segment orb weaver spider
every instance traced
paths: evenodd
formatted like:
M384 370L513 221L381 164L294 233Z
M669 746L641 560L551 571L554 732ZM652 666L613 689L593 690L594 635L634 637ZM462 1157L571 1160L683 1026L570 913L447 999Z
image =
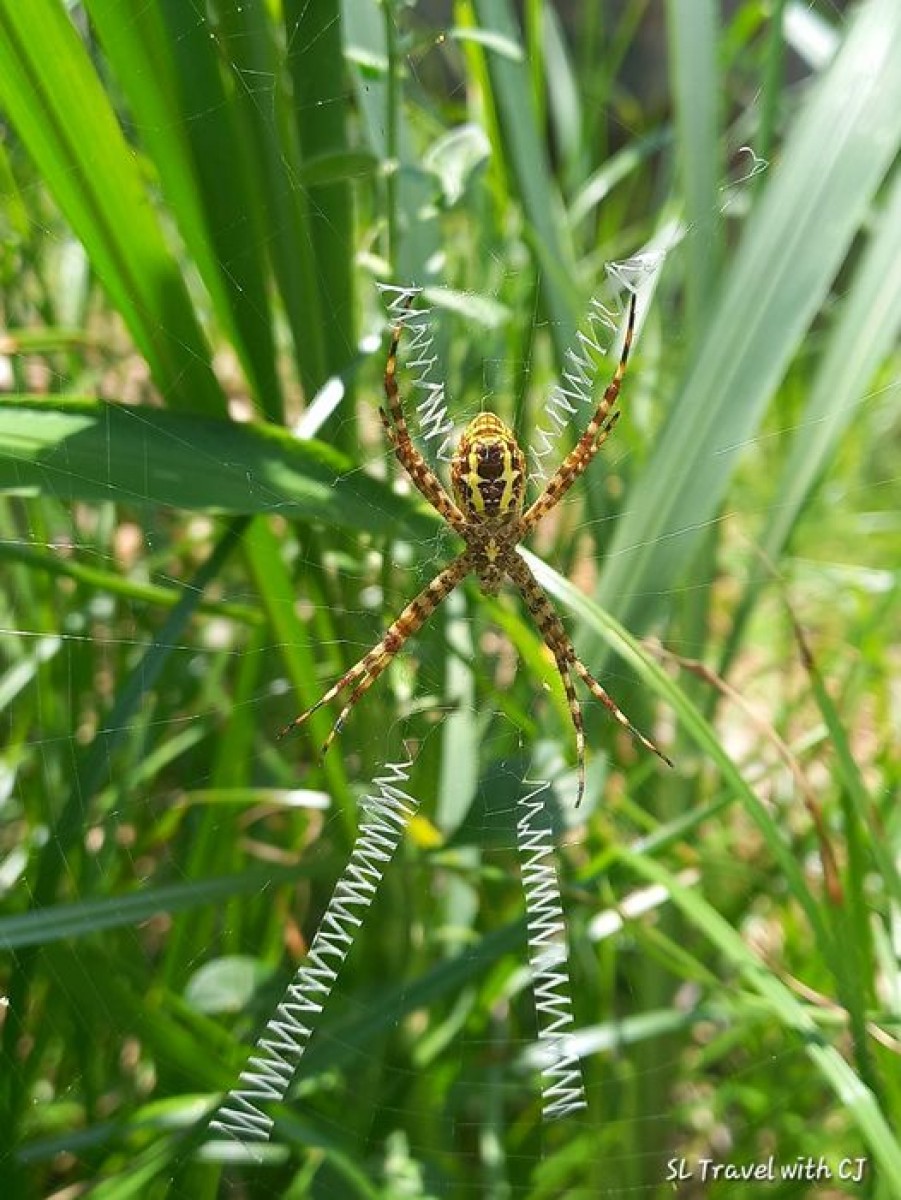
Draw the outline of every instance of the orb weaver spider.
M475 574L483 592L493 597L507 578L518 588L554 660L563 684L576 737L578 772L577 808L585 791L585 737L581 709L572 678L574 671L591 692L643 747L672 767L672 762L648 737L636 729L608 693L580 661L557 611L515 547L558 503L591 462L612 431L621 413L614 409L625 373L635 326L636 296L632 293L623 347L616 371L584 433L532 504L525 508L526 459L511 430L495 414L481 413L465 428L450 465L453 498L414 445L404 415L396 378L397 352L403 328L402 319L393 328L384 375L384 388L388 409L378 409L390 447L418 490L465 543L465 549L407 605L377 644L328 689L318 701L281 730L280 737L302 725L314 713L348 687L353 688L321 751L324 756L354 707L405 644L470 572Z

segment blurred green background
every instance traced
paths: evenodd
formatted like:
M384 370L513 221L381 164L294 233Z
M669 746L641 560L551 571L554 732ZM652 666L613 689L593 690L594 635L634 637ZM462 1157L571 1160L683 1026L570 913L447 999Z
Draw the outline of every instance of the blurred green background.
M4 991L0 1176L5 1196L660 1197L673 1195L671 1161L695 1172L677 1195L759 1195L761 1183L699 1180L700 1159L742 1166L826 1156L832 1181L772 1183L771 1195L901 1195L898 751L901 237L901 6L890 0L843 6L789 2L466 0L435 6L386 0L0 1L0 561L2 565L0 940ZM590 417L581 407L557 430L543 408L595 297L621 311L609 264L625 262L640 295L639 329L616 435L530 545L585 663L677 762L668 773L586 702L590 789L574 812L574 737L552 663L520 602L461 587L360 704L322 764L328 710L290 741L274 735L373 644L408 599L454 554L456 541L398 478L377 419L387 341L380 282L420 284L432 309L435 367L457 427L485 406L508 420L527 449L555 429L546 474ZM232 1083L305 952L353 843L359 801L386 764L409 755L411 792L422 805L349 956L262 1161L197 1146L198 1121ZM560 1123L542 1123L514 824L527 779L550 781L588 1109ZM866 1158L862 1183L839 1179L841 1160ZM599 367L598 395L616 360L614 345Z

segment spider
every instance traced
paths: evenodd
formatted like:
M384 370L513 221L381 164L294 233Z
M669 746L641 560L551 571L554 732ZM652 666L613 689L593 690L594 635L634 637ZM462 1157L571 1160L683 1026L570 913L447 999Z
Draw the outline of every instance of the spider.
M557 612L516 547L557 504L588 466L612 431L621 413L614 409L625 373L635 325L636 297L632 294L621 356L612 379L584 433L531 505L525 506L526 459L511 430L493 413L481 413L465 428L451 463L452 497L413 443L401 404L396 377L398 347L404 325L401 319L393 329L383 378L388 411L380 407L379 414L391 448L417 489L464 542L466 548L407 605L378 643L353 666L312 706L281 730L279 737L298 727L346 688L352 689L322 749L323 757L354 707L405 644L470 572L475 573L483 593L494 597L508 578L521 594L554 660L563 684L576 737L578 772L577 808L585 791L585 737L581 709L573 681L573 672L642 746L672 767L672 762L650 739L636 729L608 693L581 662Z

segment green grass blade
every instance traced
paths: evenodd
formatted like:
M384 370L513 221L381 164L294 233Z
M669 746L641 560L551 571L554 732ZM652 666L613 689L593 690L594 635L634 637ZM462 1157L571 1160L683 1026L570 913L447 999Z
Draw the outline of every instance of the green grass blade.
M350 150L343 102L344 74L341 4L333 0L312 5L301 0L290 0L285 9L285 23L289 38L288 65L293 83L294 116L302 163L339 157ZM341 373L353 355L356 342L352 268L354 253L350 181L346 178L310 184L304 197L309 243L313 257L323 357L321 384L330 375ZM342 411L340 423L335 423L340 445L349 447L356 444L356 423L352 418L353 408L348 404ZM315 311L306 320L315 319Z
M0 559L25 564L38 576L45 573L49 576L70 579L98 592L146 605L167 608L173 607L181 597L179 589L127 578L114 571L93 567L85 563L13 543L0 542ZM200 601L200 611L219 614L248 625L259 625L262 621L262 615L254 607L206 598Z
M257 518L244 542L247 562L287 671L298 697L297 712L302 711L316 702L322 693L316 670L316 657L312 628L300 621L294 608L293 599L296 589L286 569L277 539L264 518ZM352 798L339 748L335 747L316 768L324 774L336 803L344 819L349 842L352 838L355 821ZM314 757L325 739L333 720L327 712L321 711L312 716L302 732L284 741L284 754L300 757L301 751L297 748L312 739Z
M515 58L484 48L500 135L494 151L503 161L519 195L530 230L533 251L541 268L541 289L551 328L557 360L562 364L566 350L575 337L580 299L577 285L578 275L573 249L563 219L562 199L550 172L544 133L538 126L531 93L527 66L522 54ZM482 31L515 46L521 46L521 36L507 0L472 0Z
M774 1017L786 1031L799 1037L806 1053L860 1130L880 1167L884 1181L901 1195L901 1150L889 1123L872 1093L861 1081L837 1050L826 1043L819 1027L791 992L751 951L739 935L717 911L695 892L678 883L672 874L652 859L621 850L621 858L644 878L663 885L690 923L704 935L743 977L747 986L767 1003Z
M404 528L413 535L433 536L436 522L420 507L354 467L353 463L321 441L299 441L279 428L184 416L159 409L112 405L90 400L35 400L23 403L21 397L0 406L0 488L20 492L44 492L58 499L100 501L113 497L130 503L236 513L278 512L352 530L388 535Z
M855 276L815 376L774 495L760 543L764 554L772 563L778 562L824 473L848 429L860 415L859 407L873 374L895 342L901 323L901 171L897 174ZM741 641L745 625L769 573L752 576L735 619L728 644L724 650L721 669L727 666Z
M254 896L261 889L294 882L303 871L293 868L279 868L270 865L236 875L209 877L188 882L141 889L137 892L75 903L42 907L23 913L0 918L0 951L9 952L31 946L43 946L55 941L91 936L105 930L136 926L156 916L189 911L204 905L216 905L236 896Z
M810 96L751 221L710 322L707 338L691 365L655 452L632 486L629 502L610 548L598 595L602 604L619 612L632 625L643 624L691 560L704 527L713 520L742 447L755 433L773 391L822 301L901 142L901 7L892 0L870 0L856 14L836 60Z
M721 253L719 117L720 81L717 72L717 7L712 0L667 0L671 73L674 85L681 186L685 198L686 242L686 320L689 344L694 345L701 334L706 315L710 309Z
M228 300L232 322L246 351L244 360L253 393L261 410L272 420L282 419L281 387L275 367L274 339L263 262L257 248L265 243L265 225L253 161L248 154L250 141L244 130L242 105L246 98L246 84L239 68L228 89L222 70L222 57L215 28L204 12L179 0L158 0L167 35L167 47L175 65L180 126L187 136L209 233Z
M238 517L224 533L205 562L185 586L183 596L121 688L112 707L94 737L76 760L69 794L61 806L43 848L38 855L33 877L31 905L35 910L52 903L61 875L75 866L69 857L85 824L89 804L108 775L110 756L127 735L142 698L155 684L196 609L201 594L220 571L241 537L247 519ZM17 959L9 990L9 1005L3 1033L3 1053L13 1056L24 1021L35 965L34 949L30 948ZM11 1137L23 1115L22 1106L30 1075L30 1064L21 1064L19 1072L8 1073L2 1098L8 1118L4 1136Z
M386 176L382 208L385 236L380 249L389 281L423 284L432 280L434 274L433 257L441 247L440 234L432 207L434 196L433 183L423 171L416 139L410 127L406 107L400 104L399 67L394 54L389 54L389 36L397 42L395 5L374 0L355 0L342 6L345 52L362 118L362 135L371 151L383 165Z
M863 905L867 889L866 873L870 853L876 861L884 885L891 894L895 905L901 911L901 875L888 845L877 808L869 792L851 746L848 732L800 629L796 627L796 634L815 701L826 725L836 765L836 773L842 784L841 799L848 866L858 903ZM857 937L861 944L870 937L866 924L867 918L863 908L859 915Z
M54 0L36 0L24 6L12 0L0 0L0 101L53 192L54 198L87 250L94 270L125 320L164 397L172 407L211 415L224 412L224 398L211 371L209 350L199 328L175 259L164 245L134 153L127 144L98 77L63 7Z
M169 44L166 27L159 3L148 3L136 8L121 5L115 0L88 0L87 7L110 65L127 100L135 125L135 133L158 171L162 188L180 233L212 300L216 319L234 347L251 382L259 375L234 307L234 280L222 268L192 159L188 130L181 104L176 58Z

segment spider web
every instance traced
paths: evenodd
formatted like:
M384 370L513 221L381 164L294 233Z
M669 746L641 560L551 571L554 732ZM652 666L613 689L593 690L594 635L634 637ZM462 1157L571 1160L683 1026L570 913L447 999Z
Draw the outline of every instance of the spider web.
M237 637L227 612L209 612L203 626L193 633L182 626L173 640L166 642L138 598L122 597L127 623L116 614L114 604L99 591L77 603L70 592L66 609L56 620L34 621L24 596L8 597L5 639L10 646L10 664L2 676L4 704L11 705L27 689L36 687L46 723L36 738L39 766L24 784L39 790L50 805L86 781L83 771L71 770L85 743L96 748L95 761L100 764L93 791L83 798L94 805L94 816L84 830L83 844L64 852L65 861L75 878L83 878L85 854L92 864L87 875L95 878L111 867L121 873L124 862L133 881L155 877L159 867L159 845L173 821L169 812L181 806L240 802L205 764L202 748L212 726L227 721L230 713L252 711L275 729L279 721L268 717L291 685L273 667L276 647L245 631ZM603 1069L587 1080L588 1115L579 1115L579 1103L567 1104L566 1135L574 1139L595 1137L598 1128L591 1109L604 1111L610 1141L605 1148L605 1162L615 1164L615 1142L654 1144L656 1126L671 1132L674 1105L687 1123L701 1121L712 1112L704 1096L671 1096L668 1089L671 1077L681 1070L683 1048L671 1038L655 1060L629 1051L644 1040L642 1021L663 1014L632 1012L629 996L616 995L615 987L610 991L619 1012L609 1021L603 1013L593 1025L580 1020L573 1039L551 1063L601 1061ZM108 513L79 511L69 519L59 517L66 505L62 501L45 525L22 516L16 536L9 525L3 540L24 550L49 551L79 564L120 574L140 572L139 562L146 560L146 579L182 591L185 581L180 569L184 559L173 553L173 547L185 534L167 514L112 516ZM396 1195L465 1195L465 1189L444 1181L444 1186L427 1178L431 1144L420 1128L421 1140L417 1141L417 1076L429 1073L430 1065L411 1066L413 1059L385 1068L377 1051L363 1042L349 1042L345 1059L348 1079L385 1069L384 1108L370 1117L369 1130L355 1130L351 1144L362 1158L379 1153L381 1177ZM557 760L558 744L547 740L537 762L510 763L500 756L496 770L506 776L508 786L496 803L480 794L468 826L460 864L439 863L434 869L461 912L473 902L471 894L461 900L453 892L466 887L467 870L476 878L483 867L476 847L480 839L498 856L517 849L516 831L526 816L537 814L536 805L550 783L528 784L532 770L544 780L564 778L551 809L557 819L571 790ZM616 357L613 347L617 305L603 296L587 314L587 325L573 354L588 353L571 361L572 378L565 377L546 401L546 422L537 427L531 458L545 472L581 417L588 418L593 371ZM161 1035L148 1018L140 1037L124 1019L121 1005L117 1001L113 966L97 972L97 959L75 939L70 953L51 960L48 971L60 993L68 997L74 1010L88 998L107 1020L124 1060L131 1062L138 1097L153 1094L146 1078L140 1079L141 1044ZM502 1046L514 1059L518 1077L506 1079L497 1072L481 1069L471 1051L482 1048L487 1058L503 1042L492 1027L481 1030L484 1045L477 1048L475 1031L457 1030L459 1086L477 1091L489 1079L496 1090L496 1104L520 1104L531 1089L538 1105L540 1072L550 1066L541 1056L547 1025L537 1027L535 1038L516 1031L512 1045ZM437 460L445 459L452 443L450 432L484 396L446 396L441 353L431 356L427 334L407 346L406 368L417 370L419 430L422 441ZM578 924L572 933L582 959L590 946L597 948L620 941L627 958L648 947L643 934L629 926L641 916L666 909L667 896L650 888L634 888L617 895L605 890L603 901L595 900L589 929ZM290 785L287 780L300 774L295 749L282 746L283 766L265 765L276 784L277 800L262 820L293 812L306 813L303 837L315 860L316 833L331 848L339 844L340 816L327 808L328 794ZM342 556L340 572L357 586L358 608L350 610L349 630L360 625L360 634L342 635L334 648L325 639L322 650L339 649L345 662L368 649L370 618L380 609L381 589L373 586L373 562L361 564ZM115 681L126 669L146 671L146 650L156 637L166 665L158 684L158 694L128 711L122 726L98 716L117 692ZM522 883L533 911L544 905L550 945L559 945L560 913L547 873L548 832L530 842L527 822L524 843L535 857L524 868L535 882L532 889ZM649 304L668 254L690 232L675 224L666 231L664 247L646 246L644 258L631 262L626 272L613 270L613 279L637 287ZM323 1029L326 1048L341 1037L341 1029L367 1018L370 996L356 994L341 978L321 1016L326 1027L333 1008L338 1018L331 1033ZM339 1109L329 1106L329 1075L319 1075L311 1060L311 1074L292 1095L292 1104L316 1111L316 1088L324 1083L325 1103L317 1112L318 1126L339 1139L346 1133ZM481 1162L490 1161L490 1152L458 1149L489 1134L489 1120L473 1111L468 1123L461 1119L448 1134L445 1150ZM511 955L521 974L490 982L498 1009L514 1007L519 993L529 993L525 982L530 968L522 937ZM248 968L254 986L245 988L248 1019L240 1022L244 1044L250 1045L273 1009L253 1000L254 991L267 982L266 973L255 963ZM789 1074L804 1057L799 1047L760 1043L747 1059L742 1070L750 1079L758 1068L780 1060ZM179 982L180 993L195 1014L215 1011L203 989L212 964L200 955L192 961L193 977ZM276 514L288 507L284 497L241 469L240 463L221 463L221 469L241 480L246 489ZM6 842L3 872L6 890L19 884L28 859L28 846L16 847L15 836L21 824L16 820ZM171 917L151 919L147 929L135 929L128 939L135 958L163 943ZM386 867L386 887L416 872L415 855L424 853L422 828L414 836L415 849L399 847L396 860ZM268 840L254 834L252 819L244 829L243 849L263 863L272 860L271 878L279 878L278 869L284 866ZM369 746L374 762L390 764L386 769L395 786L406 788L397 757L405 730L397 729L393 745L376 744ZM433 739L443 737L459 716L477 726L484 715L474 693L465 694L456 712L442 717L434 727ZM596 1194L619 1195L652 1194L653 1186L628 1182L634 1177L630 1163L623 1160L621 1181L610 1177ZM70 276L87 270L83 257L70 238L55 230L48 235L57 239L57 256ZM415 548L416 564L425 576L444 560L444 535L436 533L433 540ZM564 884L562 911L565 918L574 876L567 860L586 868L577 846L570 845L559 852ZM611 817L610 839L632 840L640 835L633 811L622 809ZM452 609L447 640L457 635L472 646L477 621L463 609ZM619 1109L611 1099L612 1093L628 1091L659 1096L659 1104L645 1103L636 1119L627 1105ZM739 884L752 878L751 864L737 863L725 849L718 860L723 873L736 877ZM214 540L214 522L197 517L187 524L187 536L204 545ZM58 1099L76 1098L90 1082L86 1074L58 1080ZM322 392L316 418L325 420L330 412L340 412L341 387ZM186 845L180 845L172 866L176 881L190 881L190 861ZM57 384L69 387L69 373L50 369L48 377L33 376L29 382L36 390ZM442 682L433 661L424 660L419 676L428 691L440 692ZM261 875L253 890L245 894L248 906L263 907L272 886ZM568 1014L569 986L548 997L544 1013ZM533 1144L519 1150L532 1156L537 1175L547 1158L540 1133L532 1133ZM92 711L85 701L85 656L93 656L90 671L96 690L97 708ZM300 542L293 548L301 567L315 568L318 558L311 544ZM318 864L332 882L341 878L342 863L324 851ZM369 313L370 328L362 339L362 348L370 352L381 317L373 303ZM20 785L13 767L4 769L4 800L11 803ZM133 378L126 377L118 393L139 395L144 382L138 366ZM424 62L420 51L406 55L405 64L414 80L419 79ZM153 808L157 816L147 825L126 808L126 797L140 809ZM727 1008L711 1009L710 1028L719 1030L728 1019ZM541 977L542 965L552 972L560 967L559 955L537 965L533 951L532 969ZM72 709L70 733L60 737L59 710ZM408 694L414 709L413 687L403 678L401 665L393 686ZM678 1000L689 1013L696 992L689 983ZM250 96L258 94L260 81L235 76ZM385 906L373 908L367 916L367 925L386 920ZM207 1104L211 1088L204 1075L193 1086ZM469 764L454 764L462 777L464 790L475 769ZM240 605L244 596L239 582L223 602ZM369 929L363 927L354 954L365 954ZM50 1151L45 1137L31 1146L37 1157ZM416 796L426 814L436 799L433 795ZM288 1082L288 1073L276 1073L273 1094ZM141 733L127 748L125 762L122 757L123 736ZM454 944L465 964L465 939L458 934ZM510 719L499 707L491 715L502 725ZM697 872L687 868L682 879L689 884L697 880ZM757 1118L763 1130L776 1114L770 1112ZM639 1139L629 1133L639 1119L643 1123ZM147 1117L146 1108L136 1100L131 1109ZM47 667L62 662L65 668L50 676ZM882 574L874 571L873 588L885 583ZM410 551L399 545L393 549L399 559ZM283 1048L293 1069L300 1057L291 1058L287 1045ZM247 966L247 956L235 954L230 958ZM149 747L153 752L143 759L137 747ZM221 1070L222 1090L227 1091L227 1071ZM68 676L71 682L60 692L59 680ZM520 899L521 917L525 921L527 903ZM598 766L598 782L605 775L603 762ZM724 202L734 202L735 184ZM559 1147L548 1132L548 1148ZM112 494L110 499L121 505L122 497ZM482 780L481 793L493 782ZM293 604L293 596L284 596L283 603ZM785 1099L785 1112L790 1112L791 1099ZM459 667L462 655L458 652L453 662ZM525 1184L515 1194L529 1194ZM0 381L8 389L12 377ZM708 1131L715 1145L717 1131ZM28 835L40 839L41 829ZM495 362L486 368L493 377ZM716 866L716 854L706 860ZM169 1066L175 1052L169 1047ZM403 771L415 765L405 761ZM452 1026L453 1012L445 1017Z

